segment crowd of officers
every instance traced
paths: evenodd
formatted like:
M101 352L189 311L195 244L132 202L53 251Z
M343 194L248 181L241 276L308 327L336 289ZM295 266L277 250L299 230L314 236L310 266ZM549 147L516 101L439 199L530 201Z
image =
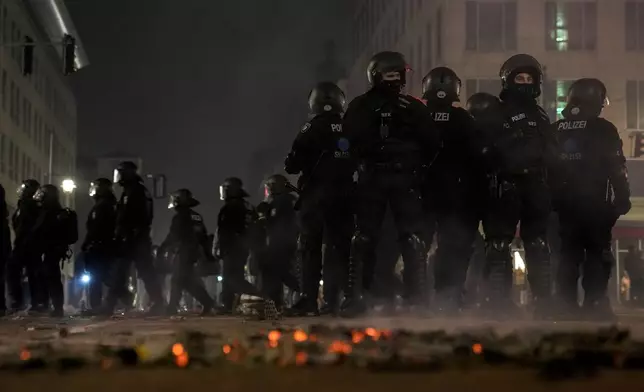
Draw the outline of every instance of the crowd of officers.
M630 211L630 193L621 140L614 125L600 116L608 100L605 85L597 79L580 79L571 85L562 118L553 124L538 103L544 73L537 59L523 53L510 57L500 68L502 90L499 96L479 92L469 97L464 108L459 105L461 82L454 70L444 67L432 69L422 81L422 100L404 93L408 66L402 53L384 51L375 55L366 69L370 89L346 105L344 92L332 82L319 83L309 94L310 118L300 130L285 161L285 172L299 176L296 186L278 173L265 181L265 200L254 207L239 177L226 178L219 191L224 204L219 213L216 235L208 235L202 216L193 210L199 203L186 188L171 194L169 207L176 211L167 237L153 256L151 239L152 199L132 162L122 162L117 169L114 181L124 188L118 201L110 180L100 178L92 184L91 194L96 203L87 220L87 236L81 246L91 278L90 303L94 313L111 315L118 302L133 304L127 281L133 264L150 295L152 314L175 314L184 290L202 303L204 313L234 313L237 299L242 293L263 299L266 318L279 313L296 316L331 314L355 318L383 306L385 311L456 316L466 308L464 288L475 241L482 223L485 242L485 262L479 311L481 316L514 319L523 312L512 299L513 269L511 246L518 232L525 252L533 318L542 319L610 319L614 317L606 292L612 268L611 231L618 217ZM62 315L63 295L59 266L77 237L75 213L60 205L58 188L28 180L21 186L18 207L11 219L16 237L11 249L5 202L1 258L6 265L10 310L23 309L22 270L28 278L32 310L47 310L51 299L54 315ZM387 208L393 215L404 265L402 303L373 296L377 244ZM195 270L196 261L222 262L222 294L218 308ZM559 218L560 260L553 277L548 239L549 218L554 211ZM172 274L169 302L165 301L158 273L160 267ZM299 299L287 309L284 300L285 287L299 294ZM432 245L437 249L430 265L427 254ZM252 283L246 279L248 272L258 278ZM580 278L584 295L577 294Z
M464 286L478 230L482 223L485 242L485 261L479 311L481 316L516 319L522 311L512 299L513 273L511 247L518 233L525 251L532 316L537 319L614 319L606 291L612 268L611 231L618 218L631 210L630 193L621 139L615 126L600 115L608 102L605 84L596 79L580 79L571 85L561 119L553 124L538 102L544 73L538 60L524 53L510 57L500 69L502 91L498 97L484 92L471 95L464 108L459 105L461 82L454 70L444 67L432 69L422 81L422 101L403 93L408 67L403 55L394 51L375 54L366 69L370 90L354 99L345 109L345 95L337 85L327 82L318 84L309 95L310 118L300 130L285 161L285 172L300 176L296 187L280 175L273 175L266 183L266 200L255 210L247 203L240 179L228 179L221 188L226 204L219 216L219 252L232 277L232 267L240 270L255 246L260 271L270 283L269 297L280 308L278 288L286 285L302 293L300 300L287 311L294 315L338 314L349 317L360 316L380 305L373 292L377 244L387 208L391 209L397 231L399 247L403 262L403 306L385 300L384 309L455 316L464 310ZM560 259L554 275L548 241L549 221L554 212L559 219ZM230 282L224 269L224 291L267 296L267 291L250 288L239 272ZM428 250L435 241L436 252L432 263L434 287L428 287ZM263 222L264 236L249 228L253 222ZM289 266L295 252L297 259L294 277ZM323 302L318 300L322 280ZM577 292L580 280L584 298Z

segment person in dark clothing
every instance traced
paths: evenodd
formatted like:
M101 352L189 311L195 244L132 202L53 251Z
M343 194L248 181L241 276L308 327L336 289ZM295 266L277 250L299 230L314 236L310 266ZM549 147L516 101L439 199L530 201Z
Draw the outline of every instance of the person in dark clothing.
M215 242L215 256L223 260L221 303L220 313L229 314L234 312L235 295L246 294L261 297L260 291L245 279L244 273L250 253L252 238L252 227L258 218L255 208L245 200L249 195L243 188L243 183L239 178L231 177L226 179L220 187L220 197L225 203L220 210L218 216L218 224Z
M428 169L427 177L423 185L423 198L428 216L436 218L437 246L434 268L435 310L451 315L462 307L465 281L479 222L479 211L478 204L482 193L479 187L478 171L476 163L479 153L477 149L474 122L470 114L463 108L455 107L454 103L460 101L461 81L454 71L445 67L439 67L430 71L423 80L423 98L432 113L435 125L441 131L442 147L436 159Z
M115 231L115 245L117 259L113 273L113 282L109 288L105 306L104 313L111 315L118 299L126 296L128 274L133 262L140 277L144 281L146 290L153 304L149 312L153 314L163 314L166 308L159 279L155 271L151 247L151 227L153 219L153 200L142 179L137 173L138 167L132 162L126 161L119 164L115 172L114 183L118 183L123 189L120 199L117 204Z
M33 230L32 235L39 257L42 261L41 267L46 280L46 286L53 309L51 316L61 318L64 314L64 293L61 272L61 262L69 258L70 246L78 240L78 225L76 213L68 208L63 208L60 202L60 193L57 187L50 184L45 184L37 191L33 198L40 206L40 213Z
M100 310L103 297L103 285L109 285L109 271L114 262L114 236L116 220L116 208L117 200L114 194L112 181L105 178L99 178L90 184L89 195L94 199L95 203L87 218L86 227L86 236L81 248L85 255L86 270L90 277L89 288L89 301L93 314Z
M598 79L580 79L573 83L569 89L567 106L562 113L563 118L555 123L552 128L557 138L557 160L551 172L554 206L559 215L561 243L561 262L557 276L559 304L564 306L564 310L568 315L601 320L614 320L615 316L611 309L607 293L608 282L614 262L611 250L612 229L618 217L627 213L631 208L629 183L621 139L615 126L600 115L607 100L606 86ZM580 266L583 271L582 285L584 292L582 313L579 312L577 293Z
M356 169L342 126L342 116L346 99L343 91L335 84L328 82L321 82L309 94L309 107L312 118L305 124L293 143L292 148L285 161L285 171L290 174L301 174L298 180L300 221L301 232L298 241L298 249L303 274L303 297L292 310L303 315L318 315L318 306L317 302L321 278L323 277L324 304L321 309L322 314L337 313L342 280L348 263L353 225L353 216L351 201L354 186L353 175ZM323 259L322 246L324 242L326 246Z
M7 270L8 286L11 299L11 311L17 311L23 308L24 304L23 287L23 269L26 270L31 300L31 311L44 312L48 310L47 301L46 285L40 268L41 260L35 249L32 233L40 212L38 203L32 199L41 186L35 179L24 180L18 191L18 206L12 217L12 224L15 236L13 250Z
M345 317L359 315L367 311L367 304L363 295L364 290L369 290L373 275L372 265L375 261L375 249L387 206L391 207L397 225L401 250L405 264L404 275L407 305L424 307L428 299L426 293L426 248L421 238L423 230L422 218L423 208L419 187L421 166L434 158L439 147L439 136L427 107L416 98L403 94L402 90L406 83L407 64L402 54L395 52L382 52L375 55L369 63L367 73L371 89L350 103L343 120L343 129L352 155L359 162L356 207L357 229L352 240L352 247L342 312ZM363 269L372 276L362 276Z
M277 174L269 177L265 183L265 200L257 206L258 219L257 224L262 227L262 248L259 253L259 268L261 276L261 288L266 297L274 301L278 310L282 308L284 295L283 286L285 285L294 291L299 291L299 281L291 272L296 252L298 231L296 214L294 207L296 199L287 186L289 181L282 175Z
M168 235L159 248L161 254L168 252L173 255L170 299L168 309L168 314L176 314L179 303L184 290L203 305L202 315L210 314L214 307L214 300L208 295L203 282L195 270L196 261L204 256L210 261L215 262L203 217L192 209L200 204L188 189L181 189L171 194L169 205L175 212Z
M638 250L633 246L628 246L628 251L624 259L624 268L628 275L630 282L630 302L637 307L644 305L644 260L642 256L642 252Z
M5 189L0 184L0 239L1 243L0 250L0 316L4 316L7 310L7 299L5 296L5 292L6 272L10 256L11 256L11 236L9 224L9 217Z
M511 300L513 269L511 254L511 244L515 236L517 225L521 222L520 234L524 244L529 281L536 318L549 318L552 314L550 259L547 237L548 221L551 209L550 192L546 180L548 161L552 159L554 136L551 132L549 117L536 101L541 93L543 74L541 66L537 60L525 53L510 57L502 66L500 72L503 87L500 97L501 101L498 113L500 126L486 129L486 145L483 150L492 169L488 176L490 193L484 223L487 263L485 273L488 291L488 299L485 303L485 310L490 317L515 317L517 309Z

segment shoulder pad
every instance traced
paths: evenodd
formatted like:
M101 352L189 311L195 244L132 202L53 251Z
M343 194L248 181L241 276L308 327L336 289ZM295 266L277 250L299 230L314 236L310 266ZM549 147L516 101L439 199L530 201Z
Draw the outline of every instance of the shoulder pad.
M302 133L306 133L311 127L311 123L310 122L306 122L302 127L300 132Z

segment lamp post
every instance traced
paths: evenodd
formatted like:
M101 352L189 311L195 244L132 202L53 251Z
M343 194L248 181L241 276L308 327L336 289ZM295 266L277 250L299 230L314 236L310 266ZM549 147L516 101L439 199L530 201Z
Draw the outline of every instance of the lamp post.
M71 208L71 197L73 193L77 187L74 181L74 180L67 178L62 181L61 186L61 187L66 196L65 199L65 206L69 208Z
M74 273L74 262L73 258L67 263L63 263L62 272L64 279L63 278L64 298L64 304L69 306L69 285L72 280ZM72 207L72 197L73 193L77 187L74 180L69 178L67 178L62 181L61 186L62 191L65 193L65 207L70 208Z

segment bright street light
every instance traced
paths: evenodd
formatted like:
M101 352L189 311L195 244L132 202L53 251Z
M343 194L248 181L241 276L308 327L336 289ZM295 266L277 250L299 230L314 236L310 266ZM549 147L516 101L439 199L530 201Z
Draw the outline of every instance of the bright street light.
M75 182L71 179L67 179L63 180L61 185L63 192L70 194L73 193L77 186L76 186Z

